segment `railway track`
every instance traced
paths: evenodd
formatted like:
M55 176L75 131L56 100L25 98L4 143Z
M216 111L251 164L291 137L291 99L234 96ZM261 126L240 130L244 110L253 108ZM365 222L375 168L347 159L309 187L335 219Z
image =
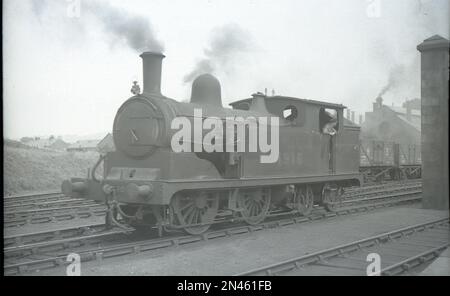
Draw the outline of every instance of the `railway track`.
M361 213L402 204L419 202L421 198L419 190L407 193L403 193L395 197L378 196L378 203L374 197L365 204L361 201L353 204L345 203L335 212L326 212L322 207L317 207L309 217L285 217L289 214L272 216L268 221L256 226L240 225L226 223L218 224L217 230L211 230L201 235L182 235L178 233L173 233L163 238L155 238L156 233L150 238L143 236L122 234L123 230L114 229L106 231L82 233L82 235L77 234L80 230L75 229L58 231L59 236L52 236L51 232L40 234L30 234L26 236L12 236L5 239L4 257L5 261L4 270L4 275L13 275L25 273L31 271L57 267L65 264L67 254L75 252L81 255L81 261L101 260L106 258L138 253L142 252L200 242L209 240L237 235L295 224L327 219L331 219L335 217ZM101 225L97 224L92 226L100 229ZM60 238L64 234L64 238Z
M39 193L26 195L14 196L8 196L4 197L3 201L4 207L20 206L44 202L47 202L71 199L60 192L49 192L47 193Z
M4 206L4 212L8 213L12 213L20 211L28 211L46 209L51 209L64 207L71 206L81 206L86 205L86 206L98 204L94 201L83 199L73 198L67 197L64 199L54 201L34 202L18 205Z
M15 206L13 210L9 207L4 207L4 228L23 226L29 224L39 224L69 220L79 218L79 219L105 215L106 209L105 205L90 201L79 199L69 199L65 200L59 200L52 202L46 202L37 209L19 209L21 206ZM343 198L344 201L356 199L356 200L373 197L384 194L388 189L392 192L407 192L407 191L421 188L421 182L408 182L404 183L400 183L353 188L345 192ZM32 204L22 205L29 208ZM40 203L33 205L36 207Z
M398 182L399 181L393 182L389 182L381 184L366 184L362 186L356 186L345 189L345 194L350 194L356 192L360 193L364 193L376 190L388 189L390 188L402 186L412 186L419 185L423 184L421 179L416 179L418 180L409 180Z
M431 222L417 225L381 234L347 244L305 255L238 274L236 276L280 275L367 275L367 266L371 263L367 261L368 254L377 254L380 259L381 267L377 275L399 275L412 272L419 267L435 258L450 245L450 236L449 219L445 218Z
M29 233L14 235L8 235L4 236L4 247L27 245L35 243L43 242L51 240L56 240L76 237L100 232L105 228L105 223L98 223L94 224L90 223L91 224L80 225L75 227L63 228L56 229L48 231L40 231Z
M7 217L8 213L4 213L5 220L4 221L4 228L8 228L24 226L30 224L43 224L47 223L71 220L76 219L84 219L98 216L102 217L105 216L105 205L98 205L91 206L85 206L69 207L54 209L38 210L30 212L21 212L17 214L13 214L15 218Z

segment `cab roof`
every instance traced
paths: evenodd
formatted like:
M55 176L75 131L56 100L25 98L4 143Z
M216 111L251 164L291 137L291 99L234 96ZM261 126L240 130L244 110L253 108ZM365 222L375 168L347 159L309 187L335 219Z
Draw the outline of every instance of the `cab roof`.
M294 97L284 96L266 96L266 99L271 100L277 100L282 99L286 100L299 101L309 104L318 105L325 107L327 107L337 109L345 109L346 107L345 105L314 100L304 99ZM253 98L246 98L248 99L244 99L233 102L229 104L230 106L234 107L242 103L247 102L249 103Z

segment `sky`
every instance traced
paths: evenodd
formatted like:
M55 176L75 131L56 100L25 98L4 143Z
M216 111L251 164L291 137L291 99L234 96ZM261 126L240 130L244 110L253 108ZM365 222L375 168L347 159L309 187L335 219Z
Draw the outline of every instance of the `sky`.
M273 90L277 94L344 104L358 114L369 111L374 100L384 90L384 104L400 106L405 100L420 97L420 54L416 48L423 40L436 34L449 39L449 0L196 0L192 1L178 0L4 0L3 5L3 105L4 137L15 139L27 136L64 135L84 135L111 131L115 113L122 103L131 96L130 89L134 79L142 86L142 68L139 54L146 50L162 51L166 56L163 65L162 94L179 101L189 100L192 79L197 75L210 71L221 81L223 104L248 97L256 91Z

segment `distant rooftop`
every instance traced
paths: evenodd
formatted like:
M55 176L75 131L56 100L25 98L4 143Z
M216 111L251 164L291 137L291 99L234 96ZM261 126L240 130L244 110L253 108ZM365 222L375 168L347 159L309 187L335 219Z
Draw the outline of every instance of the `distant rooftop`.
M99 140L80 140L75 143L70 145L68 148L69 149L88 149L86 148L96 149L98 144L101 141Z
M400 119L404 122L410 125L414 128L419 131L421 131L421 110L411 109L411 116L410 120L407 120L406 109L406 108L401 107L389 106L383 105L387 108L395 112L399 119Z

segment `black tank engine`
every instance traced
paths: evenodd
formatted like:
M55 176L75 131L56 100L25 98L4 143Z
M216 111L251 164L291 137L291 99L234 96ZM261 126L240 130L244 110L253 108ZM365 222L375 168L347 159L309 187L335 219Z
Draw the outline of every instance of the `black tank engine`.
M343 187L358 185L362 179L359 169L359 127L345 125L343 117L343 105L283 96L267 96L258 92L249 98L231 103L232 108L223 108L220 82L210 74L201 75L193 82L191 102L182 103L161 94L162 54L146 52L141 55L143 62L143 93L135 90L135 95L124 102L117 112L113 126L113 135L116 151L103 155L91 171L89 178L73 178L62 183L63 193L75 197L105 202L108 207L107 222L118 225L128 224L137 227L156 227L160 230L182 229L191 234L203 233L213 224L230 218L242 220L250 224L258 224L273 213L285 212L308 215L315 204L322 204L329 210L333 210L341 195ZM204 122L208 117L224 122L230 118L235 118L233 133L242 128L241 138L236 135L230 140L229 133L224 133L223 145L241 146L248 148L252 129L260 129L264 122L256 120L252 125L243 123L237 118L277 118L276 128L279 132L278 158L271 162L261 162L261 157L267 156L267 151L258 150L232 151L225 150L209 152L204 146L201 150L195 150L196 136L192 137L189 145L195 149L190 152L175 152L171 142L177 131L171 126L176 118L185 118L194 125L195 121ZM266 130L272 130L272 122L267 121ZM202 131L200 140L210 131Z

